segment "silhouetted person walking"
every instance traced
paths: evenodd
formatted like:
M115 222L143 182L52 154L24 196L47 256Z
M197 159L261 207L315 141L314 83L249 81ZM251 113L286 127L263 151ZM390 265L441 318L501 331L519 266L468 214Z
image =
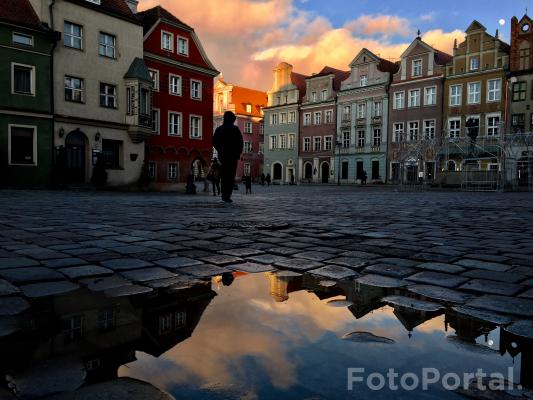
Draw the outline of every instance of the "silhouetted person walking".
M266 176L265 181L266 179L267 186L270 186L271 180L271 176L269 172Z
M221 166L221 184L222 200L226 202L232 202L231 197L235 182L235 178L238 161L243 150L243 139L239 128L234 125L236 118L235 114L228 110L224 115L224 123L216 129L213 138L213 147L217 150L219 159Z

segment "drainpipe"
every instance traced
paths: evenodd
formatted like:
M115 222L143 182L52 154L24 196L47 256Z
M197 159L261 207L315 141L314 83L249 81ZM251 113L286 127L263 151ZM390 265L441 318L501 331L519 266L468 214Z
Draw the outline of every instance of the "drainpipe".
M51 160L51 168L52 174L56 174L55 169L56 159L57 155L55 149L55 107L54 84L54 55L57 45L58 38L55 34L54 27L54 21L53 8L55 4L56 0L51 0L51 2L49 5L50 28L52 32L53 41L51 49L50 66L50 109L52 117L52 133L51 137L53 154ZM53 180L58 177L53 176Z

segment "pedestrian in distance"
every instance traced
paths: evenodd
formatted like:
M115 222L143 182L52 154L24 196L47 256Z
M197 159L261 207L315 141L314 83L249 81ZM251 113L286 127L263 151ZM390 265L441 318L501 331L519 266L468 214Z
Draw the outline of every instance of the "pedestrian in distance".
M266 177L264 173L261 173L260 180L262 186L266 185L265 184Z
M360 182L364 185L366 185L367 181L367 173L364 169L362 175L362 182Z
M218 158L215 158L212 163L210 169L208 173L208 177L212 183L213 196L220 196L221 194L220 183L220 173L221 167L217 159Z
M244 193L248 194L252 194L252 179L250 175L244 177L244 181L246 192Z
M271 176L269 172L266 176L265 181L266 179L267 186L270 186L271 180Z
M235 178L238 161L243 150L243 138L240 129L234 125L236 118L235 114L227 110L224 114L223 124L216 129L213 138L213 146L217 151L221 167L221 195L223 202L232 203L231 197L235 183Z

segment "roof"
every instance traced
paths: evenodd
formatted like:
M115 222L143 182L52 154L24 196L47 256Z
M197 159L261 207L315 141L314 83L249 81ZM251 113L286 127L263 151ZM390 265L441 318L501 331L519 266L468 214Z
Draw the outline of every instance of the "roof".
M435 53L435 57L434 57L436 64L441 65L445 65L453 61L453 56L446 53L440 51L436 51Z
M382 72L390 72L388 73L395 74L399 69L399 63L396 62L396 63L380 58L380 61L376 68Z
M181 25L185 28L193 31L194 29L176 17L166 9L160 6L157 6L138 13L138 18L143 22L144 28L144 34L146 34L157 22L160 19L164 20L168 22L176 24Z
M293 72L291 72L291 82L295 85L296 85L299 91L299 96L301 100L304 96L305 98L306 90L306 84L305 80L307 77L305 75Z
M306 77L306 79L311 79L319 77L328 76L334 74L334 83L333 81L334 90L340 90L341 82L346 79L350 76L350 71L344 71L327 66L325 66L320 72L314 75Z
M124 77L126 79L138 79L146 81L151 82L151 80L148 69L145 64L143 59L136 57L133 61Z
M233 86L232 91L232 102L235 106L235 112L236 114L256 116L257 117L262 117L261 112L261 108L268 106L268 97L266 93L261 91L237 86ZM246 105L251 103L252 107L252 112L250 113L246 112Z
M1 0L0 13L0 21L35 29L42 28L42 24L35 11L28 0Z
M125 0L102 0L100 5L92 3L86 0L66 0L81 6L117 16L126 19L133 21L131 22L140 23L136 17L131 10L127 4Z

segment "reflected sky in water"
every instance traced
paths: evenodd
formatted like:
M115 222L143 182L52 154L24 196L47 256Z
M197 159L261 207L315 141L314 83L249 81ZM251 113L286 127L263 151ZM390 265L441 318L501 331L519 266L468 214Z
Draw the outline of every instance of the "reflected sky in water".
M432 317L409 332L405 326L413 318L403 316L403 325L390 306L378 308L359 319L346 307L334 307L327 304L331 299L346 299L344 295L325 298L305 289L305 285L289 293L289 300L282 301L272 294L272 274L259 274L238 277L229 288L213 282L213 289L219 294L211 302L203 314L191 337L173 347L158 358L137 351L138 360L120 368L119 375L138 378L149 382L177 396L196 399L295 399L318 398L323 399L394 398L461 398L435 385L427 392L422 391L393 393L386 391L375 392L358 383L353 392L347 391L347 368L365 368L367 373L376 372L386 374L389 368L394 368L399 373L413 372L420 376L423 367L438 368L442 375L448 372L474 372L480 367L487 373L499 372L507 376L507 368L515 365L514 380L519 381L520 354L513 360L508 353L502 356L499 351L499 328L476 338L474 344L456 338L453 324L446 324L444 314ZM378 343L355 343L341 338L352 331L361 331L395 340L394 344ZM348 282L344 290L348 293L354 284Z

